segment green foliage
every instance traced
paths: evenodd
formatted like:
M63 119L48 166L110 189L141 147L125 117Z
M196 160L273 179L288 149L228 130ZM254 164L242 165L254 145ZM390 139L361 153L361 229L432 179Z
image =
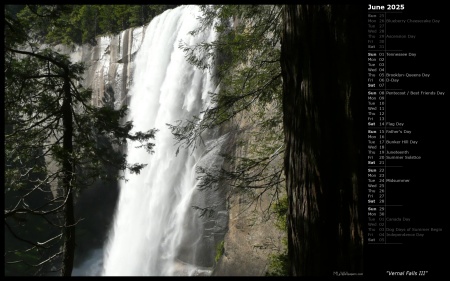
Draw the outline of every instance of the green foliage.
M277 227L286 232L287 197L279 199L279 194L283 194L285 180L283 170L284 138L282 123L282 86L280 60L281 7L277 5L209 5L202 7L203 15L200 19L203 24L196 30L191 31L192 36L209 28L214 28L218 33L217 39L210 43L203 42L193 46L182 43L180 45L190 63L201 69L210 71L219 87L217 92L211 93L212 106L205 111L201 121L197 116L190 120L181 120L174 125L168 125L181 147L189 147L194 149L201 144L201 136L208 129L228 126L237 136L233 141L242 153L221 155L226 159L227 168L214 166L210 167L196 167L199 180L198 189L205 189L219 186L224 182L239 192L243 192L249 200L248 207L259 200L265 194L269 194L269 207L265 211L269 216L275 211ZM287 275L287 253L285 249L280 253L271 255L267 275L274 276Z
M270 254L269 258L269 262L268 269L265 275L268 276L288 276L289 274L288 261L288 256L287 251L282 252L284 253L276 254Z
M99 35L114 34L131 27L141 26L150 22L153 18L167 9L174 8L176 5L27 5L25 6L20 6L21 10L16 6L9 7L10 12L16 14L23 23L32 36L39 38L41 42L52 44L58 44L60 43L69 45L74 44L95 43L95 37Z
M247 112L254 109L257 113L252 121L267 124L278 124L281 119L281 70L279 62L280 52L279 47L279 32L281 20L280 15L281 8L273 5L210 5L202 7L203 14L201 27L190 33L195 34L207 28L214 28L219 34L218 39L210 43L203 42L197 45L191 46L184 43L179 44L186 54L187 61L201 69L209 69L214 75L216 83L220 85L220 92L210 93L214 106L205 111L202 121L192 120L182 120L177 124L170 127L182 147L195 146L203 132L208 129L225 124L243 112ZM279 113L266 118L264 113L269 105L274 106ZM231 22L237 23L232 26Z
M4 39L5 43L5 47L14 47L20 44L23 44L27 38L27 33L22 28L18 28L17 25L18 21L17 17L17 13L24 8L24 6L14 5L6 5L4 10L5 14L5 18L4 21L5 25L4 32Z
M268 268L266 272L266 276L285 276L289 275L289 270L287 246L287 237L283 237L282 242L283 246L283 250L280 252L272 254L271 253L269 257ZM287 232L287 220L288 204L288 200L287 196L282 196L273 206L273 210L276 216L276 226L281 230Z
M277 221L276 226L281 230L287 231L287 220L288 204L288 200L287 196L283 196L283 197L279 199L279 201L275 203L273 208L276 215L276 217Z
M117 19L115 13L115 9L113 5L105 5L99 7L99 13L102 15L110 15L108 16L101 16L99 20L99 27L102 31L106 31L107 34L114 34L118 32Z
M214 166L206 168L198 166L199 189L215 187L224 182L238 192L244 192L249 199L249 206L257 202L266 194L271 195L270 204L277 202L278 196L284 189L284 178L282 157L284 152L284 135L282 129L282 88L280 58L280 49L281 7L277 5L206 5L201 7L203 14L200 18L201 24L199 28L190 32L193 36L206 29L215 29L218 35L213 42L203 42L192 46L182 42L178 45L185 53L186 59L197 68L210 71L218 86L216 92L210 93L212 104L203 114L202 120L197 115L189 120L180 120L169 127L178 142L179 148L189 148L194 149L202 144L202 136L206 130L214 128L230 130L237 148L246 152L236 154L223 154L228 168ZM270 216L270 208L265 211Z
M217 244L216 249L215 262L217 265L217 263L220 259L221 257L224 253L224 240L221 241L221 242Z
M82 5L78 11L78 19L81 29L82 35L81 42L84 43L89 42L94 39L99 31L98 24L97 24L99 13L99 8L95 5Z

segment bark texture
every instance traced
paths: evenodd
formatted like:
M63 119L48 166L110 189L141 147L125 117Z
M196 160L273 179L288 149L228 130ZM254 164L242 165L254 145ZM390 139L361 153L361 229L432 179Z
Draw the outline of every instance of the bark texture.
M284 164L289 202L288 219L288 247L291 275L321 275L330 276L335 272L362 272L362 248L363 240L361 207L359 201L361 194L361 156L362 110L363 81L365 77L361 70L363 61L362 44L364 37L362 16L365 12L353 6L307 5L286 5L284 11L284 24L282 38L281 61L283 80L283 104L286 151Z
M64 88L64 98L62 106L63 122L64 131L63 140L63 145L64 157L62 165L63 169L63 177L62 181L64 193L67 199L64 208L63 218L64 222L63 239L64 239L62 253L63 254L61 276L71 276L73 268L75 248L75 225L73 193L73 183L74 167L72 159L73 145L72 139L73 135L72 96L70 85L69 71L65 67Z

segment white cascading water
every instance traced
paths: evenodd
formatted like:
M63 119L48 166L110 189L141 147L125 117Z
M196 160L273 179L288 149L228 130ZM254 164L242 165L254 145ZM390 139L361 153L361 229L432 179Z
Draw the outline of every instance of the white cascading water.
M196 188L197 181L195 171L196 166L205 152L205 148L192 151L181 149L176 157L177 147L173 136L166 124L174 124L178 120L191 119L193 115L201 117L201 111L208 107L210 100L208 93L215 90L208 71L199 70L188 63L183 52L179 47L180 40L190 45L206 41L214 40L215 33L208 30L195 36L188 35L189 31L196 29L200 24L196 18L201 14L198 6L182 6L167 11L152 20L145 33L144 41L136 56L133 83L129 92L131 96L128 119L133 121L134 126L133 131L146 131L153 128L158 129L155 140L155 153L151 155L141 148L135 148L136 143L128 143L127 159L129 163L145 163L149 164L138 175L125 172L125 178L129 181L121 183L120 195L110 236L104 250L103 275L112 276L155 276L199 274L192 271L180 271L177 257L184 233L191 222L186 221L186 213L191 209L191 196Z

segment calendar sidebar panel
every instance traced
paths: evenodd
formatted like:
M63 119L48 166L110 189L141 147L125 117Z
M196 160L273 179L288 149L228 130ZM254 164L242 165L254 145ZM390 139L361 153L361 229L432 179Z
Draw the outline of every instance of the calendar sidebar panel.
M411 5L402 3L385 5L367 5L367 53L365 70L367 74L365 108L367 109L364 160L366 164L365 181L365 208L364 275L384 277L393 276L445 276L446 271L444 258L448 251L448 217L449 161L449 89L448 85L450 78L448 53L450 49L446 42L449 31L448 17L444 7L428 5Z

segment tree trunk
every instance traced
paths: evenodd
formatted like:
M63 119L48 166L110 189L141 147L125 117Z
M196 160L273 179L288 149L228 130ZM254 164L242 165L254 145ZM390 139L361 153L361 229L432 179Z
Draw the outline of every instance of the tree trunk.
M362 58L361 43L364 38L362 16L364 12L353 6L286 5L284 11L284 23L282 36L281 63L283 78L283 104L285 140L286 145L285 160L286 184L289 202L288 213L288 249L291 275L321 275L330 276L335 272L362 272L362 245L363 241L361 208L359 204L361 181L360 171L362 164L360 155L362 126L360 101L363 89Z
M64 132L63 133L63 149L64 157L62 165L63 169L63 189L67 199L66 203L64 207L63 218L64 223L63 238L64 239L62 253L63 257L62 268L61 272L62 276L71 276L73 267L75 248L75 224L73 203L73 181L74 167L72 159L73 146L72 139L73 135L72 112L72 96L70 90L70 84L69 71L65 68L64 89L64 98L62 106Z

